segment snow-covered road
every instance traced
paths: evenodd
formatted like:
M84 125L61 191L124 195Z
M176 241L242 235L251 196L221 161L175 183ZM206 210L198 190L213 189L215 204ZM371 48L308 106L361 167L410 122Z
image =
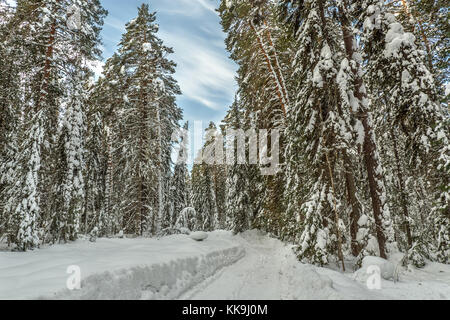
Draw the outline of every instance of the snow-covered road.
M320 268L313 266L299 263L292 251L292 247L277 240L253 231L239 236L234 239L245 249L245 256L235 263L223 269L179 297L180 299L207 300L275 300L316 299L450 299L450 266L432 263L422 270L413 269L408 272L404 271L398 283L381 279L381 290L368 290L366 283L354 280L354 274L337 272L328 268Z
M288 299L290 290L289 282L290 276L289 274L292 270L292 261L289 261L292 256L290 248L273 239L262 237L253 237L244 235L239 241L245 249L246 253L244 257L232 265L223 269L179 298L184 299L207 300L211 299L216 300L226 299L227 300L252 300L256 299L269 300Z
M84 240L65 245L58 245L27 253L0 252L0 299L32 299L40 297L54 299L123 299L242 300L319 299L450 299L450 266L431 263L424 269L402 270L399 282L381 280L382 290L369 290L364 281L357 280L351 272L345 274L328 268L320 268L298 262L290 246L257 231L250 231L238 236L225 231L210 232L207 241L197 242L184 235L171 236L161 239L100 239L95 243ZM65 287L69 276L65 271L69 265L78 265L82 273L81 290L70 291Z

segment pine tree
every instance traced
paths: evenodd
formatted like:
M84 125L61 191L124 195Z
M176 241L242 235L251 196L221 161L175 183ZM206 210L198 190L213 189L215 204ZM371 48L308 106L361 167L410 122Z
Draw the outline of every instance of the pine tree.
M291 83L287 77L293 53L290 46L291 41L290 35L286 33L284 24L278 21L275 2L262 0L253 2L241 1L222 1L219 11L223 28L228 35L226 41L227 48L231 53L231 57L239 66L237 79L239 87L238 96L243 109L243 129L266 129L271 134L275 129L283 130L286 124L286 116L291 106L290 95ZM260 170L255 164L249 167L248 178L254 188L249 191L254 207L253 217L257 226L268 231L278 233L279 226L283 217L285 206L281 196L284 178L284 172L280 170L276 176L262 176ZM284 144L280 143L282 157L284 153Z
M94 189L98 192L98 207L96 212L87 213L94 216L94 224L99 230L101 235L106 235L121 231L124 227L123 214L120 209L120 201L124 195L119 191L125 187L122 177L116 177L121 173L116 171L123 163L120 154L124 149L123 140L124 125L117 121L122 111L121 107L128 101L128 97L125 92L125 82L126 80L124 76L125 68L120 65L120 58L116 52L106 63L104 69L104 78L100 78L96 84L90 100L96 113L93 114L94 118L89 118L88 126L99 133L99 137L104 137L100 141L95 139L87 145L89 152L87 163L88 170L95 172L95 183L98 187ZM88 142L92 136L88 134ZM88 161L98 159L94 163ZM99 168L100 160L103 164ZM118 147L122 144L122 148Z
M116 223L113 227L113 220L108 208L106 191L111 189L106 185L111 181L107 179L107 169L110 159L108 150L110 146L107 142L110 137L106 124L107 113L102 108L103 103L102 80L97 83L89 86L89 96L86 109L86 134L85 147L86 151L85 156L85 179L84 214L82 221L82 230L87 234L96 226L100 236L104 236L120 230Z
M449 30L448 17L448 12L445 0L429 1L431 0L403 0L400 5L394 2L389 4L391 13L395 14L399 21L407 31L413 33L416 38L416 43L426 54L424 61L426 67L433 75L437 90L441 96L445 93L445 85L449 79L449 64L448 60L449 50L449 41L448 34Z
M127 232L141 234L147 231L154 234L160 229L168 198L170 170L170 152L172 145L171 137L181 117L181 112L175 103L175 95L179 93L179 88L172 76L176 64L166 58L166 55L172 53L172 49L165 46L156 34L158 30L155 13L150 13L148 5L142 5L139 9L138 17L127 24L117 55L110 59L107 63L106 85L113 89L111 102L115 104L112 122L115 127L111 128L118 158L113 161L124 169L114 174L115 192L121 193L114 197L118 210L123 216L123 227Z
M424 257L444 258L447 249L448 189L448 135L445 102L440 84L432 83L445 68L445 41L442 36L446 29L442 24L443 15L437 4L419 0L398 2L366 1L359 2L318 0L250 1L229 0L220 2L219 12L224 30L228 34L226 44L232 59L238 63L238 91L243 126L284 130L285 136L281 142L285 165L277 176L260 177L249 169L246 174L252 186L263 186L250 191L250 197L255 204L256 225L284 239L297 242L299 258L322 265L336 259L343 261L344 252L350 250L360 264L365 255L379 255L384 258L399 248L417 265L424 265ZM406 24L418 37L406 33L396 19L405 19L398 9L404 7ZM421 19L414 15L421 11L430 15ZM274 191L285 189L284 197L278 197ZM418 50L417 44L426 49L426 56ZM430 49L432 45L439 49L434 55ZM232 224L232 219L227 212L227 221ZM230 184L227 193L235 191ZM410 201L419 197L424 201ZM238 170L232 166L229 171Z
M85 199L84 180L84 153L85 155L84 145L86 116L83 109L85 102L81 85L81 80L80 78L76 84L66 111L63 129L62 138L64 142L65 168L64 181L62 185L63 208L61 221L59 225L61 234L60 239L73 241L77 239L78 234L80 230L81 216L83 212Z
M23 132L24 136L19 137L21 142L18 152L18 161L15 168L13 177L14 183L6 194L9 199L5 207L6 211L10 212L11 218L10 224L7 231L9 243L14 243L18 249L24 251L36 248L39 244L39 231L38 224L41 212L40 209L40 199L38 191L39 177L39 172L41 164L41 146L43 138L42 122L43 114L42 110L26 114L24 126L27 130Z
M299 29L297 41L299 48L295 60L297 75L301 78L297 103L289 115L287 132L288 146L286 152L287 176L287 189L286 197L288 204L287 217L295 225L290 228L296 230L295 224L300 222L302 234L299 239L298 253L300 258L320 265L327 264L333 251L337 259L343 261L341 218L342 212L346 205L342 197L345 184L337 173L337 168L343 167L347 148L352 144L353 135L349 110L340 105L342 101L339 93L340 59L344 58L335 34L336 22L324 17L323 4L317 1L310 1L302 13L306 17Z
M39 223L42 215L41 206L40 184L41 184L40 174L45 133L44 129L46 122L46 112L48 108L41 103L46 92L45 69L40 72L35 71L41 56L45 56L41 48L35 45L36 40L27 34L29 29L44 28L43 24L37 24L37 19L41 18L48 19L49 13L44 7L25 1L20 1L14 14L6 27L10 32L5 37L17 40L10 43L10 48L18 53L16 64L26 75L23 80L20 95L24 97L21 110L24 114L23 122L19 130L14 135L19 143L17 145L17 153L13 160L15 169L11 181L16 181L10 187L6 195L5 211L9 213L9 224L7 232L9 243L14 243L19 250L33 249L39 245ZM29 24L23 24L26 15Z

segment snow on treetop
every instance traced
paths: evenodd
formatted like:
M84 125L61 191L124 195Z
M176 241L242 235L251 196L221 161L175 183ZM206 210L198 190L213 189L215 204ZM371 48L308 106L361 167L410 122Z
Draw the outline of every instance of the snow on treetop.
M152 50L152 46L151 43L144 43L143 46L143 51L146 52L150 51Z
M389 25L389 30L386 35L386 43L385 56L386 58L391 57L399 57L399 51L403 45L404 46L414 48L415 48L415 36L411 33L405 33L403 28L401 24L396 22Z

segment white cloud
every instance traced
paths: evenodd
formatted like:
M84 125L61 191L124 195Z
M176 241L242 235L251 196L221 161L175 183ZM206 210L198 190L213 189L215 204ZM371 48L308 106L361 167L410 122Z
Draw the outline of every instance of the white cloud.
M108 26L117 30L121 32L122 33L124 33L126 30L125 26L126 22L122 21L123 20L117 18L113 16L108 16L106 20L105 18L105 26Z
M161 28L158 34L164 41L166 45L174 48L175 53L169 57L177 63L177 68L174 76L180 85L184 98L197 102L202 107L217 111L223 110L227 107L223 101L231 101L236 90L235 75L236 66L228 57L224 49L224 35L219 24L219 19L215 10L218 0L154 0L149 9L157 11L157 18ZM121 11L117 10L114 16L110 15L105 22L106 27L115 29L122 34L125 30L125 24L130 19L130 15L122 16ZM116 45L120 39L119 33L109 31L103 34L105 40ZM113 42L111 37L118 38ZM113 49L108 46L108 50Z
M213 45L211 40L192 35L188 37L174 33L161 33L161 37L166 41L168 45L174 46L175 52L174 60L178 63L177 72L175 76L179 83L184 96L191 99L199 102L214 110L218 110L227 106L218 105L217 100L226 97L233 97L235 90L235 66L227 58L223 51Z
M217 15L217 12L215 11L216 5L219 2L216 0L180 0L170 1L164 0L164 7L158 12L162 12L172 14L177 14L187 16L196 16L206 14L210 14L212 13ZM176 4L173 3L176 2Z
M217 14L215 10L216 8L216 7L213 3L213 1L209 0L196 0L201 6L210 11L214 13L215 14Z

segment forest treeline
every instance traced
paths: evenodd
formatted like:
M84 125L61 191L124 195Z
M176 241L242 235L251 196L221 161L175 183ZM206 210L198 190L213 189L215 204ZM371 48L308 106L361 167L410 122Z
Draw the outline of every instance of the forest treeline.
M0 237L20 250L32 249L42 244L77 240L79 234L95 233L100 236L108 236L123 232L136 235L155 234L171 221L172 167L170 155L173 143L172 132L179 127L183 112L176 104L176 95L180 94L180 89L173 77L176 65L167 57L173 52L157 35L156 13L150 12L148 5L142 5L136 18L128 23L116 52L105 64L103 75L96 82L92 70L92 62L100 59L100 34L106 12L99 1L51 0L19 0L15 8L2 5L0 33L1 114L0 137L1 146L0 181Z
M344 261L344 256L353 255L359 263L368 255L386 256L399 250L405 253L404 262L421 267L428 259L448 263L450 202L449 183L450 167L448 93L448 8L444 1L418 0L385 1L375 0L222 0L218 9L230 56L238 65L236 98L221 125L210 124L209 130L225 133L227 128L281 131L280 152L281 163L275 175L263 175L258 164L195 164L189 173L186 163L174 163L170 153L175 144L183 145L184 140L172 141L172 133L179 129L183 114L175 102L180 89L173 77L176 65L168 57L173 52L157 35L156 13L151 13L148 5L140 6L137 18L128 23L116 53L106 61L102 77L95 81L89 64L100 58L100 32L106 13L99 1L51 0L42 1L18 0L16 9L3 5L0 14L0 237L20 250L33 249L41 244L76 240L79 234L95 233L101 236L112 236L123 230L126 234L152 236L177 232L182 228L202 230L228 229L238 233L251 228L262 229L287 242L294 243L299 260L320 265ZM66 22L73 5L83 22L79 28L70 27ZM204 150L218 136L213 134L208 137Z
M448 7L445 1L412 0L392 1L368 0L359 1L339 0L228 0L221 1L219 12L223 29L227 33L226 47L239 67L237 79L239 89L234 103L219 130L224 134L226 128L281 130L281 163L277 175L265 176L254 165L219 166L195 165L192 172L193 206L201 212L214 212L221 228L232 229L237 232L256 227L267 231L284 240L295 244L298 257L303 261L320 265L336 262L343 265L345 256L354 255L358 266L366 255L386 256L399 251L405 253L403 263L424 266L427 259L449 263L449 177L450 169L448 93L449 66Z

